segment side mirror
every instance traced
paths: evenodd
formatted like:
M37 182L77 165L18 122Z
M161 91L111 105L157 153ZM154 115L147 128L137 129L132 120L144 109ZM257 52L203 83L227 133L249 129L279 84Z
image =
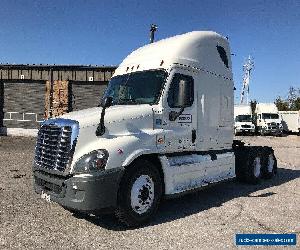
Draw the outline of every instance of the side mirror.
M107 96L109 97L106 97L103 104L104 104L103 107L106 108L111 106L113 102L113 98L111 96Z
M183 108L191 105L191 94L192 96L191 89L191 84L189 81L181 80L180 80L178 84L178 97L177 102L174 106Z

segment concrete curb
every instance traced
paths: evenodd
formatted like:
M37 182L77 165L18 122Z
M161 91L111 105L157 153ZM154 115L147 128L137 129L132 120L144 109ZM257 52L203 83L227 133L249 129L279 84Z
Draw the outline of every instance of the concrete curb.
M30 129L16 128L12 128L0 127L0 135L9 136L14 136L31 137L36 137L38 132L38 129Z

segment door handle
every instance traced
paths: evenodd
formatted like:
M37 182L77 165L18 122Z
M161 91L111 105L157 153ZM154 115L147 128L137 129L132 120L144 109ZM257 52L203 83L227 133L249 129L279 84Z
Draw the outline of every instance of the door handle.
M196 139L196 131L194 128L192 131L192 143L194 143Z

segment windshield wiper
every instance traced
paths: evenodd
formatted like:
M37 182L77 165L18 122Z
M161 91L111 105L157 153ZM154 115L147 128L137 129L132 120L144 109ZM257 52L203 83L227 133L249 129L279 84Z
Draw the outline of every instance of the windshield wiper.
M126 104L127 102L137 104L136 100L131 98L128 98L124 99L120 99L118 100L118 104L122 103L120 104Z

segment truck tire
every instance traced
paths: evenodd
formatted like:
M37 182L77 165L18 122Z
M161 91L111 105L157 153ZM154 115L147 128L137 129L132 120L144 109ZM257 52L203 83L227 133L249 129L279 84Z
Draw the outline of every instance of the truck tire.
M236 177L238 181L243 182L245 181L245 169L244 171L245 164L245 160L248 156L248 152L245 147L241 147L241 145L239 149L238 147L235 151L235 171Z
M262 172L262 177L265 179L271 179L277 172L277 161L272 148L268 147L264 147L263 152Z
M146 223L154 215L158 208L161 199L162 193L162 180L160 174L158 170L152 163L147 160L142 159L133 163L126 171L121 181L119 190L118 195L118 201L117 208L115 212L117 218L123 223L127 226L132 227L136 227Z
M238 181L254 184L255 184L259 183L262 177L262 158L263 152L262 147L256 146L253 146L249 147L245 147L235 151L236 161L236 176Z
M63 206L63 208L71 213L72 213L73 216L78 217L83 217L87 215L88 214L81 211L73 209Z
M245 179L247 183L256 184L260 182L262 177L262 158L263 152L262 147L254 147L254 146L249 148L248 158L245 167Z

